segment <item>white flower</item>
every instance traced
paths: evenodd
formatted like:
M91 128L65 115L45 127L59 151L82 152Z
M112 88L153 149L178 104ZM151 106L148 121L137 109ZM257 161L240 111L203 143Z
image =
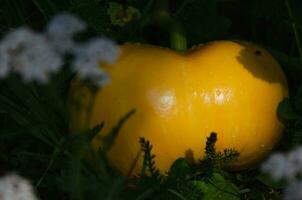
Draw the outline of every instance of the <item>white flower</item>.
M70 14L64 13L57 15L49 22L46 30L46 34L51 43L56 49L58 51L61 53L65 53L72 50L72 49L75 45L73 39L73 35L86 29L86 24L81 20L75 16Z
M43 83L47 82L49 77L49 73L57 72L61 68L62 64L62 60L61 56L54 51L51 46L43 35L34 32L27 28L23 27L12 32L8 33L0 43L0 71L1 77L5 77L10 71L20 74L24 81L30 81L34 80Z
M300 173L302 172L302 147L299 147L288 153L288 158L289 162L290 162L297 167L297 172Z
M302 173L302 147L301 147L289 152L284 154L278 153L271 155L267 161L263 164L261 168L263 172L269 173L275 180L285 179L286 180L292 180L298 175Z
M113 63L117 58L119 54L119 49L117 45L112 41L106 38L95 38L84 44L80 45L75 49L74 54L75 56L74 61L71 66L73 70L77 72L82 79L87 79L92 81L99 86L103 86L105 84L109 82L109 78L105 72L101 68L100 63L104 62L109 63Z
M302 181L296 181L292 183L285 189L284 194L284 195L283 199L286 200L301 200L302 198Z
M34 191L30 183L26 180L17 175L13 174L10 174L0 178L0 199L3 200L37 200L37 198L34 193Z
M47 27L45 34L36 33L27 28L20 28L6 35L6 37L0 43L0 78L6 77L10 72L14 72L20 75L26 81L30 81L34 80L44 84L48 81L50 73L57 72L63 65L63 54L70 53L74 55L74 59L71 65L72 69L79 74L80 78L90 80L97 85L101 86L109 82L109 77L100 67L100 63L113 63L117 58L119 54L119 48L113 41L106 38L95 38L81 45L77 45L73 40L73 35L78 32L84 30L86 27L85 23L73 15L67 14L62 14L54 17L50 22Z
M276 153L269 157L269 158L261 167L262 171L268 173L272 176L273 179L278 180L283 179L288 170L289 164L287 161L287 157L280 153Z

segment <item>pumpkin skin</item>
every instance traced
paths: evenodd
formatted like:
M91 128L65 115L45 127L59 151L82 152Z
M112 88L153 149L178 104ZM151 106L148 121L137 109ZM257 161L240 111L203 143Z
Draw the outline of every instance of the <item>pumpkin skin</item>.
M155 159L156 165L162 172L167 171L174 160L180 157L186 157L191 161L203 158L206 138L213 132L217 133L218 140L215 147L217 151L222 151L227 148L233 148L240 152L240 158L232 164L231 169L241 169L253 166L263 159L279 141L283 129L283 125L278 118L276 113L278 105L288 94L288 89L285 77L279 64L267 51L251 43L230 41L219 41L197 46L184 53L178 53L168 49L150 45L128 44L121 46L121 55L116 63L102 67L111 75L112 82L97 93L91 116L91 127L104 121L106 125L99 135L106 134L117 123L119 119L132 109L136 110L135 114L131 116L121 129L107 156L110 164L126 175L132 169L132 174L139 173L142 162L142 155L140 149L139 138L143 137L150 141L153 145L152 153L156 155ZM96 150L102 144L99 136L91 143ZM77 126L84 120L78 114Z

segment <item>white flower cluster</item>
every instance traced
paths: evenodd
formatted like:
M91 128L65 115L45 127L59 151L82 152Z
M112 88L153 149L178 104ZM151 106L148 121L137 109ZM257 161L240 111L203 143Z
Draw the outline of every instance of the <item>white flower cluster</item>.
M0 199L3 200L36 200L38 199L34 193L34 191L32 185L25 179L15 174L10 174L0 178Z
M12 71L16 73L20 74L25 81L30 81L35 80L39 82L44 83L48 81L48 74L53 72L57 72L62 64L62 59L60 55L56 52L53 49L49 48L50 44L42 34L35 33L29 29L24 27L25 28L20 28L6 35L0 44L0 77L5 77L8 73Z
M73 69L78 72L81 77L90 79L97 83L97 85L103 85L109 82L109 78L106 73L101 70L98 66L100 65L100 61L110 63L114 62L118 55L118 51L115 44L110 40L106 39L95 38L82 45L78 45L74 52L75 56L75 59L72 65Z
M262 166L261 168L263 172L269 173L275 180L279 180L282 179L292 181L298 174L302 174L302 147L300 147L290 152L285 154L279 153L274 154L271 156L269 158Z
M47 27L46 30L46 36L51 42L51 43L55 49L61 53L64 53L72 51L72 50L75 46L73 39L74 34L85 30L86 29L86 25L84 22L77 18L71 15L67 14L64 13L56 16L49 22Z
M295 181L292 183L285 189L284 194L284 200L301 200L302 198L302 181Z
M302 147L299 147L287 153L281 154L283 153L276 153L269 157L269 159L261 166L261 170L266 173L270 174L273 179L276 180L286 180L291 184L285 189L284 194L284 199L287 200L298 200L302 199L302 181L297 180L297 176L302 175Z
M78 18L72 15L64 13L56 16L50 21L44 33L37 33L25 27L19 28L7 34L0 43L0 79L8 76L12 72L18 74L26 81L36 81L40 83L45 83L49 80L49 76L53 73L57 72L62 68L64 61L64 56L69 53L74 55L74 60L71 65L71 69L75 71L83 79L89 79L99 86L101 86L108 82L109 78L105 72L101 70L100 63L104 62L111 63L117 59L119 52L119 48L113 41L106 38L95 38L83 44L77 44L73 39L74 34L75 34L86 29L86 24Z

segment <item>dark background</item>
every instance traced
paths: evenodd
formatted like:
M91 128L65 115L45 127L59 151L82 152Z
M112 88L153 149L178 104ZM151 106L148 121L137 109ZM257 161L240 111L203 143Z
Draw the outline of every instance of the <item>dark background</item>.
M75 14L88 23L89 28L87 32L76 39L81 39L96 35L106 36L116 41L120 44L127 42L138 42L170 47L170 40L171 22L176 23L183 28L188 44L188 48L194 45L215 40L229 39L246 40L262 46L273 54L280 63L287 77L290 91L290 97L281 103L278 110L278 114L286 124L284 136L276 150L281 151L289 150L302 144L302 46L301 42L302 32L302 0L172 0L168 1L160 0L130 0L126 1L90 0L0 0L0 38L8 32L20 26L29 26L38 31L43 31L47 23L54 15L63 11ZM168 182L159 181L156 177L141 177L130 182L108 167L105 161L100 161L107 169L101 173L86 169L75 149L82 145L77 139L66 139L69 130L68 115L60 109L65 106L70 76L69 71L64 71L57 75L50 86L24 85L15 77L0 82L0 175L12 171L16 171L31 180L42 199L103 199L106 195L106 199L135 199L145 195L147 199L178 199L166 190L171 189L187 199L198 199L199 193L186 176L193 174L198 181L212 173L215 168L211 165L204 168L187 170L182 163L176 165L175 174L171 174ZM240 199L280 199L284 185L273 181L262 175L258 168L237 172L218 171L223 178L215 184L223 184L227 185L222 195L226 199L234 199L230 192L241 191ZM129 7L136 9L137 13L121 24L116 23L127 17L127 11ZM171 17L169 22L162 19L160 13L163 9ZM209 195L214 195L212 199L222 199L214 196L222 191L214 187ZM119 5L118 12L114 12L109 9L113 5Z

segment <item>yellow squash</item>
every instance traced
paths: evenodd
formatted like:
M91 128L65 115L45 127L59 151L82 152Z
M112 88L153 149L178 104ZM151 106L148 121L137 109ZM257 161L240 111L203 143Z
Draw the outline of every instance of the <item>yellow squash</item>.
M115 64L105 66L105 70L111 75L112 83L98 92L92 110L90 127L104 121L106 125L100 134L107 133L117 123L119 119L132 109L136 109L136 112L123 126L114 144L108 153L109 162L126 175L136 162L133 173L138 173L142 162L142 155L140 151L139 138L143 137L149 140L153 145L153 152L156 156L156 165L162 172L168 170L173 161L180 157L186 157L190 159L201 159L204 155L204 150L206 139L211 132L216 132L218 137L216 145L217 151L222 151L227 148L234 148L240 152L240 159L234 163L234 168L240 169L252 166L265 157L277 143L281 136L283 126L276 114L277 107L280 101L289 94L285 76L276 60L264 49L246 42L219 41L197 46L185 53L178 53L168 49L150 45L126 44L121 47L121 56ZM83 125L84 115L77 114L75 122L77 126ZM93 147L97 148L102 144L98 136L93 142ZM79 93L79 89L74 91Z

